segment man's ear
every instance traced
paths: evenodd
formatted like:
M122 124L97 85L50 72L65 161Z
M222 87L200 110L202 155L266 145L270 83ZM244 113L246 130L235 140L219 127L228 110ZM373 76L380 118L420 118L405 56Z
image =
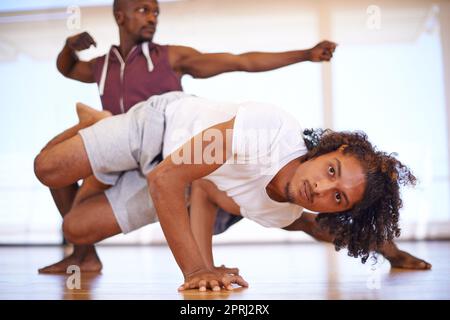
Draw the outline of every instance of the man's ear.
M116 11L115 13L114 11L114 16L117 24L118 26L122 26L124 22L125 18L125 15L123 11Z
M339 152L343 152L348 146L347 144L342 144L344 145L341 145L338 149Z

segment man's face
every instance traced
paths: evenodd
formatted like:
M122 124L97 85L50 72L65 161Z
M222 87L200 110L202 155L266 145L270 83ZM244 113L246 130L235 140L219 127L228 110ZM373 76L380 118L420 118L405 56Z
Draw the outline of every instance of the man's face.
M159 6L157 0L132 0L125 3L116 17L118 25L124 29L132 38L137 43L145 41L152 41L156 29L159 12Z
M292 178L286 186L286 196L290 202L297 204L311 211L328 213L344 211L350 209L358 202L362 200L363 195L365 188L365 176L364 171L359 161L354 156L348 155L343 155L342 151L335 151L330 153L323 155L300 164Z

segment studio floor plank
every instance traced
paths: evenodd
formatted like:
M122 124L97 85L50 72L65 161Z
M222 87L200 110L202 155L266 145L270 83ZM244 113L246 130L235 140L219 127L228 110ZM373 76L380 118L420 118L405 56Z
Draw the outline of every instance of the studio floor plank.
M240 268L241 273L250 284L248 289L237 288L231 292L201 292L190 290L183 293L176 292L182 281L182 277L168 248L164 246L99 246L98 251L105 267L101 274L81 274L81 289L69 289L66 282L71 274L51 275L41 275L36 272L38 268L61 259L64 253L63 247L0 247L0 300L17 299L237 299L372 299L450 299L450 242L400 242L399 247L434 264L431 271L411 271L391 269L387 261L382 262L374 269L368 262L365 266L356 259L348 257L345 252L335 252L332 246L320 243L236 245L222 245L215 248L216 263Z

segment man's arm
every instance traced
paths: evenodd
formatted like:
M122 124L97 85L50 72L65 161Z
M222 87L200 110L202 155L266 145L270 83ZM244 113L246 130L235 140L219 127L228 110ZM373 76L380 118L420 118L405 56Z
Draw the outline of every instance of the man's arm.
M391 267L411 269L431 269L431 264L408 253L399 249L394 242L386 242L384 246L378 251L381 254L391 263ZM289 231L302 231L308 234L317 240L332 243L334 238L328 231L321 228L316 220L317 214L305 211L300 218L295 221L290 225L282 229Z
M203 131L187 142L170 156L166 158L152 171L147 176L149 191L152 199L163 231L169 246L185 278L185 283L180 289L198 288L202 289L209 287L214 290L219 290L222 286L228 289L232 289L231 283L236 283L245 286L246 282L239 276L220 277L204 262L198 245L195 240L190 227L188 214L185 202L185 189L190 183L211 173L220 167L231 155L231 139L234 122L234 118L229 121L214 126ZM193 162L197 160L196 153L206 149L215 149L218 161L205 163L203 157L199 163ZM216 139L220 139L224 143L219 143ZM207 138L208 135L216 138Z
M96 46L95 40L86 32L84 32L68 38L62 50L59 54L57 60L57 70L66 77L83 82L90 83L95 82L93 68L94 60L88 61L80 61L76 52L87 49L92 45Z
M217 209L217 205L210 201L207 194L201 186L202 182L201 180L192 181L190 199L190 223L192 232L198 245L205 264L210 268L214 268L214 262L212 250L212 242L213 232Z
M180 46L171 46L169 52L169 60L174 70L181 75L188 74L196 78L208 78L222 73L235 71L258 72L267 71L276 69L293 64L305 61L310 61L317 62L330 60L336 47L335 43L328 41L324 41L309 49L274 53L264 52L250 52L236 55L228 53L201 53L193 48Z
M208 267L224 275L229 274L239 274L239 268L228 268L223 265L219 267L215 267L212 246L212 240L214 227L218 206L209 196L208 182L203 180L197 180L193 182L192 181L190 199L190 221L191 229L204 261Z

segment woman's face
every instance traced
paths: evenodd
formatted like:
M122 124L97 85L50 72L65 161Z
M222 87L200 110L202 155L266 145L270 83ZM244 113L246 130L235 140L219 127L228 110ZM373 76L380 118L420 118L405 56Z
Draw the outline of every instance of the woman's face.
M286 195L290 202L297 204L310 211L328 213L345 211L352 208L356 203L362 200L365 188L365 173L359 161L353 155L344 155L341 148L340 150L323 155L300 164L292 178L286 186Z

